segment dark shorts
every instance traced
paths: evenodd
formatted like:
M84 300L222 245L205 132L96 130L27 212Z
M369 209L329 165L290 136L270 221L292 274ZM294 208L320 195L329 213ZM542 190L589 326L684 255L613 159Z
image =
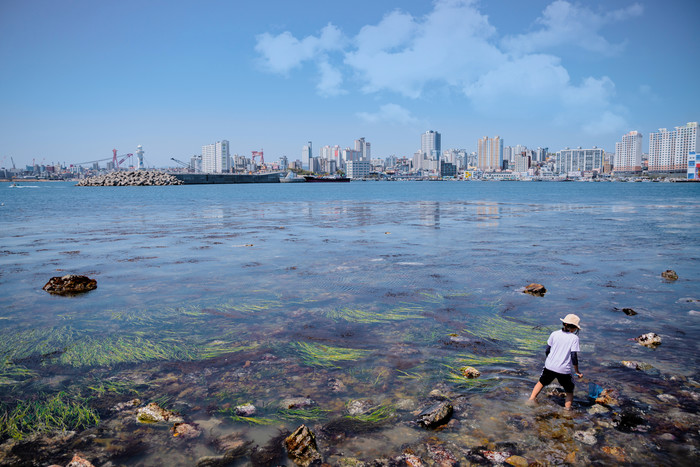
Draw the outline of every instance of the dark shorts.
M540 377L539 382L544 386L548 385L556 378L561 385L564 389L566 393L573 393L575 385L571 374L563 374L551 371L550 369L544 368Z

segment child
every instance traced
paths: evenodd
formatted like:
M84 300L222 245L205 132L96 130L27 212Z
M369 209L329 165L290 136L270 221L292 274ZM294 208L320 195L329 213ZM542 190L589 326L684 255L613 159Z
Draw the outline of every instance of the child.
M564 319L560 319L563 323L562 329L554 332L549 336L547 343L545 365L539 380L536 384L530 396L529 401L534 401L541 390L556 378L566 392L565 409L570 411L573 400L574 383L571 373L572 364L578 379L583 376L579 371L578 365L579 339L578 334L580 330L579 317L574 314L568 314Z

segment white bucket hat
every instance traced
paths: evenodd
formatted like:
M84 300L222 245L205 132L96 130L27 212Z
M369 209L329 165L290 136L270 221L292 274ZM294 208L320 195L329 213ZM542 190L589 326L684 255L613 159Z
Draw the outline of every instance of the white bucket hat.
M577 315L573 314L567 314L564 319L560 319L563 323L572 325L578 328L579 329L581 329L580 324L579 326L580 320L580 319Z

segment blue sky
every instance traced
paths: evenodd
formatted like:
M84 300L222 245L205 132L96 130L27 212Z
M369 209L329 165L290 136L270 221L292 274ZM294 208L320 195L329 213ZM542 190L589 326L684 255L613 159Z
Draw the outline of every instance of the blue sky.
M547 146L552 152L568 146L602 147L611 152L624 132L640 130L648 147L648 132L700 120L700 26L700 1L546 1L532 0L350 1L166 1L0 0L0 165L10 167L10 155L18 165L55 162L75 163L111 157L113 147L124 154L143 144L148 165L171 166L170 157L184 160L201 151L201 145L228 138L233 153L250 155L250 151L264 149L267 160L300 158L302 145L312 140L315 154L322 145L350 146L361 136L371 142L373 157L409 156L420 147L420 134L430 129L442 132L442 147L475 150L478 137L501 135L506 145Z

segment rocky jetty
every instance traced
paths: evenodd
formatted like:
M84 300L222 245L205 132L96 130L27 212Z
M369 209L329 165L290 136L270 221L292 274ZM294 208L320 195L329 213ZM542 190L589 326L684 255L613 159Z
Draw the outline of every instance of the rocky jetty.
M156 186L183 185L182 181L178 179L173 175L157 171L153 171L137 170L139 171L119 172L114 172L84 179L79 181L75 186Z
M61 295L70 295L88 292L97 288L96 280L80 275L69 274L64 276L56 276L51 278L43 287L44 290L52 294Z

